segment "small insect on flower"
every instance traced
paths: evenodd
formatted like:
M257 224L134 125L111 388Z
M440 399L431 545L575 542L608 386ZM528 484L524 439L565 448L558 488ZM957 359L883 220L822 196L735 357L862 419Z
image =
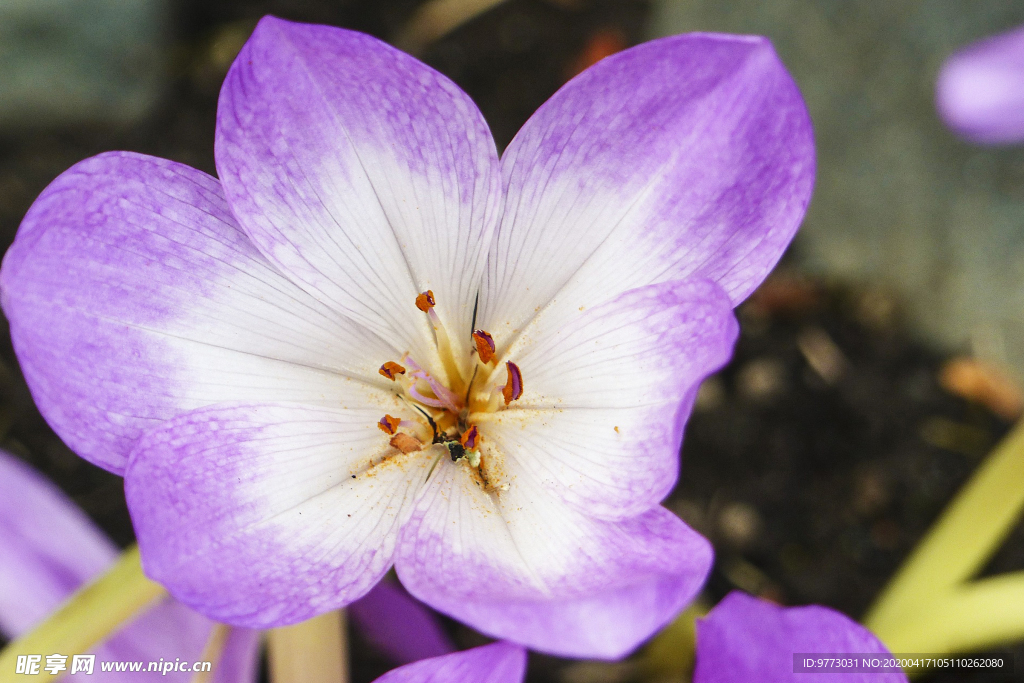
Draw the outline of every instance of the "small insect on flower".
M370 590L392 567L413 596L483 632L551 653L575 657L620 658L676 615L698 592L711 566L711 545L660 503L677 481L683 425L700 381L727 361L738 330L732 310L761 282L789 244L809 201L815 165L810 121L798 89L764 37L697 34L660 39L609 56L572 79L530 118L500 158L484 119L468 95L432 68L365 34L265 17L236 58L220 92L214 142L217 178L171 161L121 151L86 159L55 179L30 208L0 270L0 293L22 369L40 409L65 442L90 461L122 475L146 572L184 603L221 622L258 627L287 625L348 604Z

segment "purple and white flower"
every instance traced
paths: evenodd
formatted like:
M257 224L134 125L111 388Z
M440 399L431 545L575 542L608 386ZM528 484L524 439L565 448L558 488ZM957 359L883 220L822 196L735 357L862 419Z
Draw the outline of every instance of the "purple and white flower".
M710 544L658 504L676 482L681 433L701 379L727 361L737 331L731 309L760 283L792 238L809 201L815 167L811 124L796 86L764 38L696 34L657 40L609 57L569 82L531 117L499 160L487 126L467 95L430 68L367 35L265 17L228 72L219 101L215 149L219 180L177 163L130 153L108 153L80 162L53 182L32 206L0 271L2 300L22 367L40 409L69 445L90 461L123 475L146 571L183 602L221 622L260 627L292 623L348 603L366 593L392 566L414 597L487 633L553 654L620 657L673 617L696 594L711 564Z
M947 59L939 73L936 89L936 103L939 114L947 125L961 136L971 141L986 144L1014 143L1024 141L1024 26L1005 33L990 37L970 45Z
M790 683L796 681L811 683L908 683L904 673L794 673L794 654L802 653L880 655L884 658L890 654L887 648L869 631L839 612L820 606L783 608L734 590L704 618L697 621L697 649L693 683Z

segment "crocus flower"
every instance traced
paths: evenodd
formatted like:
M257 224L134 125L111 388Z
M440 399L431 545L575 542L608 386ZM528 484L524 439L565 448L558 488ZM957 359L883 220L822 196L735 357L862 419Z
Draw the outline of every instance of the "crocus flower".
M146 572L186 605L223 622L263 628L295 622L351 602L368 591L392 565L411 595L485 633L557 655L620 657L673 617L697 592L711 564L711 546L659 503L676 482L681 434L700 380L726 361L737 331L731 308L759 284L792 238L808 204L813 177L813 143L808 115L798 90L765 38L699 34L661 39L614 55L577 76L534 114L499 159L483 118L466 94L430 68L367 35L264 18L228 72L218 106L215 154L219 180L174 162L128 153L106 154L81 162L54 181L30 208L0 273L3 305L26 379L42 412L66 442L86 459L123 475Z
M697 647L694 683L787 683L801 681L808 683L907 683L907 676L901 672L885 672L794 673L794 654L811 653L838 655L848 654L890 656L889 651L873 634L841 613L822 606L783 608L739 592L732 592L705 617L697 622Z
M0 632L11 639L27 631L62 604L75 590L107 569L119 555L116 547L66 496L43 477L8 454L0 451ZM93 674L78 673L65 678L74 681L127 682L137 680L139 675L123 672L102 672L100 662L201 661L213 625L209 620L169 598L156 605L88 654L96 654ZM243 683L257 680L258 633L245 629L231 629L212 671L212 681L223 683ZM194 675L190 672L166 672L167 681L191 681ZM72 669L72 655L81 653L64 652L68 672ZM25 654L51 655L55 652Z
M946 60L939 74L936 91L936 101L939 114L948 126L966 139L983 144L1017 143L1024 140L1024 26L1009 32L984 39L961 50Z
M468 650L414 662L391 671L377 679L373 683L463 683L470 681L477 683L523 683L526 666L526 651L521 647L505 642L498 642Z

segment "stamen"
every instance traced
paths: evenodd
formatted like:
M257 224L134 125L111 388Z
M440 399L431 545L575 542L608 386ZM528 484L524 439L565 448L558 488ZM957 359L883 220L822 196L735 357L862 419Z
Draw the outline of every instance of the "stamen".
M391 439L389 444L400 451L404 454L422 450L422 444L416 438L404 433L396 433Z
M479 435L478 428L473 424L469 429L462 434L459 441L464 448L471 451L476 449Z
M379 420L378 427L388 435L393 435L395 434L400 423L400 419L387 414Z
M429 312L435 305L435 298L431 289L417 295L415 303L418 309L425 313Z
M388 361L383 364L379 369L380 374L390 380L395 381L396 375L405 374L406 372L406 368L396 362Z
M494 341L491 335L485 331L481 330L476 330L472 334L481 363L488 364L494 358L496 349Z
M434 333L434 341L441 361L448 376L448 381L457 392L461 392L464 387L464 382L453 354L451 344L447 333L437 313L433 310L436 303L432 290L428 290L416 296L416 307L427 315Z
M502 390L502 395L507 406L513 401L521 397L523 390L523 384L521 371L515 363L507 360L506 367L508 375L506 383Z

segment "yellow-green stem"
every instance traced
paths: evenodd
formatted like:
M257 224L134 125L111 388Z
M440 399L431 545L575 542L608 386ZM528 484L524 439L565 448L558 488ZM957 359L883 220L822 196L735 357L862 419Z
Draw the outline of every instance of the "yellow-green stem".
M268 654L271 683L348 683L348 665L346 624L344 610L327 613L296 625L274 629L268 633Z
M968 584L945 596L927 609L902 621L899 628L892 631L885 642L892 652L949 654L988 648L1021 639L1024 635L1024 570L990 578Z
M0 683L21 679L15 673L18 655L85 654L165 594L165 589L144 576L137 547L132 547L124 552L116 563L104 574L72 595L60 608L30 632L10 643L0 654ZM34 683L43 683L59 677L43 671L32 678Z
M395 38L392 43L411 54L418 54L433 42L437 40L467 21L501 3L504 0L429 0L420 6L405 28Z
M1024 423L1020 423L987 459L938 520L868 613L864 622L894 652L945 653L977 649L1024 637L1024 619L1008 617L1003 612L1015 610L1024 615L1020 576L997 577L972 584L964 584L979 571L1012 529L1024 508ZM988 614L975 609L995 610Z

